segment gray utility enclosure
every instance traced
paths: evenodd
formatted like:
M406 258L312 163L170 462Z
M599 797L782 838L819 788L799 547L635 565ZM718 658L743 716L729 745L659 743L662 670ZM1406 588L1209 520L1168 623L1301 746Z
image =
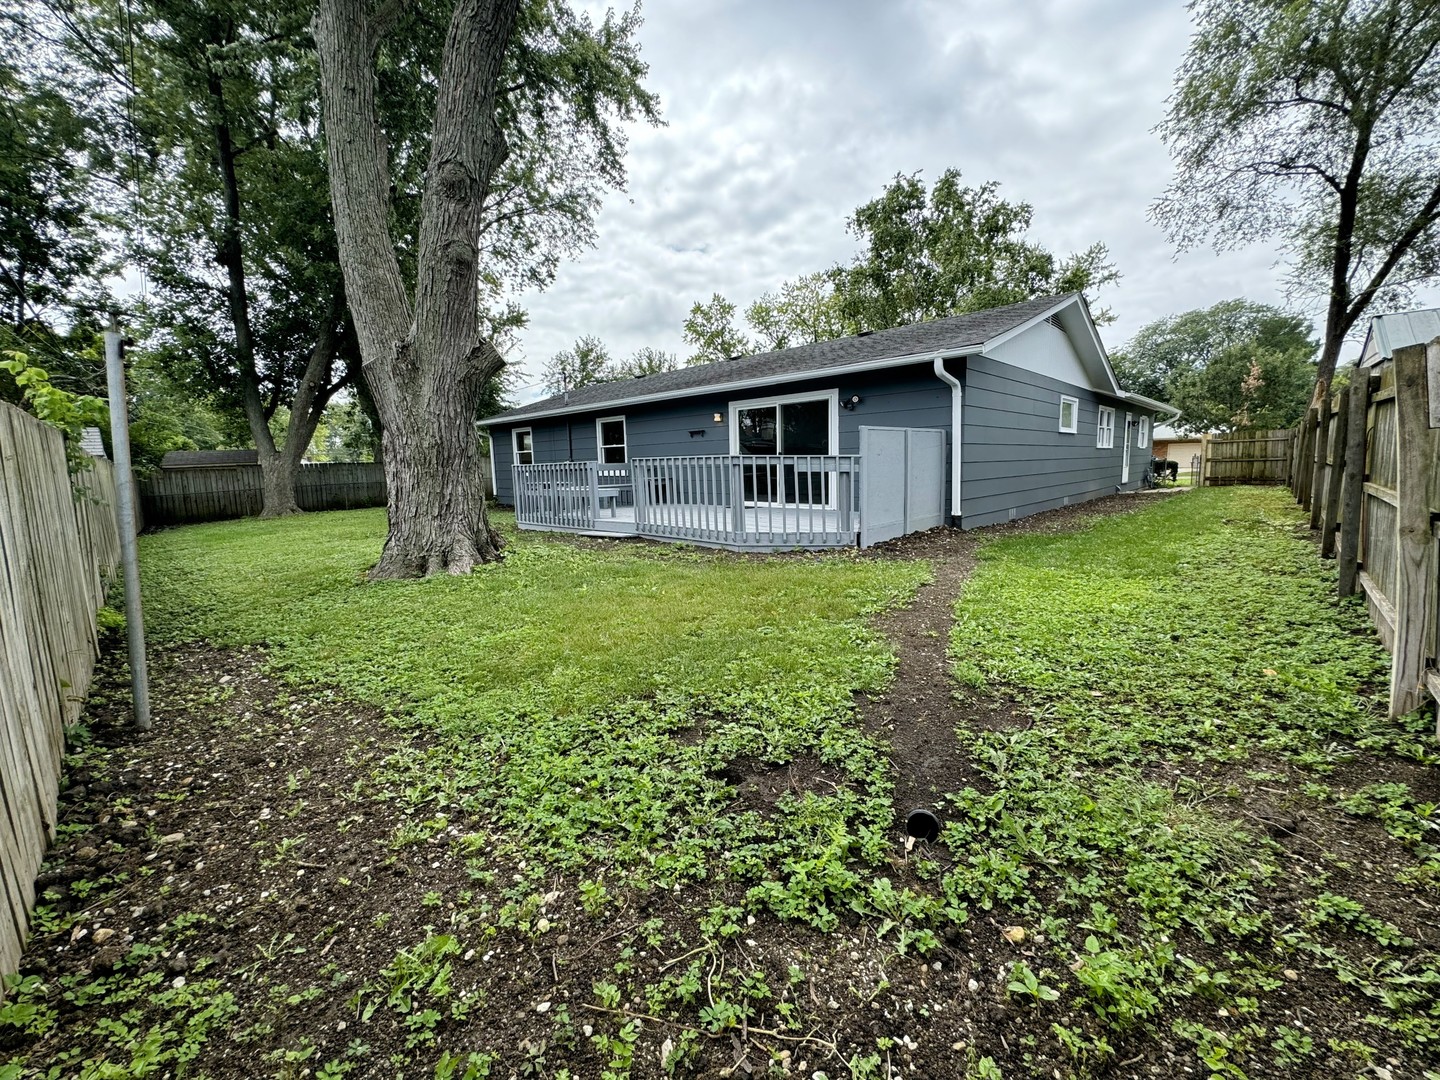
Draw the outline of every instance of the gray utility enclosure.
M488 419L497 501L514 506L520 528L631 535L749 550L866 545L940 524L973 528L1136 487L1148 462L1153 419L1175 409L1120 389L1082 295L1067 295L648 376L585 386Z

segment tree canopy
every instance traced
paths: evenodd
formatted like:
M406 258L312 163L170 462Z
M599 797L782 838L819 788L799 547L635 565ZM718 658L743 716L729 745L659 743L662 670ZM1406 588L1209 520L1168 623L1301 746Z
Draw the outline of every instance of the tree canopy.
M598 337L586 335L578 339L573 347L558 352L547 361L544 368L544 388L547 393L556 394L613 379L617 374L608 350Z
M1254 426L1279 428L1293 425L1304 415L1314 380L1317 343L1310 320L1262 303L1236 299L1154 321L1140 330L1124 348L1111 355L1120 383L1128 390L1168 402L1183 411L1176 425L1186 431L1215 431Z
M1026 236L1034 216L1031 204L1002 200L995 180L973 187L964 185L959 170L950 167L929 190L918 174L898 175L877 198L857 208L849 223L850 231L862 242L862 249L848 266L835 268L834 287L844 324L863 330L875 330L1001 306L1049 294L1077 291L1093 293L1119 279L1105 246L1098 242L1084 251L1060 258ZM1096 320L1108 322L1108 314L1100 308Z
M1278 239L1290 258L1291 284L1296 293L1323 298L1326 314L1316 393L1325 394L1346 336L1370 308L1392 309L1405 303L1416 285L1440 274L1440 9L1432 0L1194 0L1196 31L1159 130L1177 163L1174 180L1151 212L1182 248L1205 242L1227 249L1263 239Z

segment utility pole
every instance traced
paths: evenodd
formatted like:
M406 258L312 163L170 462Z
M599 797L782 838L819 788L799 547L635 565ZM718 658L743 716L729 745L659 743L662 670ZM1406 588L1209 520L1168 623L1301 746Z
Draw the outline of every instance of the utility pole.
M148 677L136 542L135 489L132 470L128 424L128 411L122 353L122 337L117 319L112 312L109 326L104 335L108 391L117 496L117 522L121 549L128 651L136 729L147 732L151 726Z

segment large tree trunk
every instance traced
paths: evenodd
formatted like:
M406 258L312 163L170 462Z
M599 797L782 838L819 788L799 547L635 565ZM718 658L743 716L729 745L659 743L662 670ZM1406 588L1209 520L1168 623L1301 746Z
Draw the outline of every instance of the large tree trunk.
M499 537L488 524L474 421L481 388L503 363L494 348L480 336L477 297L482 206L493 174L507 153L495 117L497 82L520 0L457 0L448 29L423 200L413 309L407 294L389 229L389 182L385 143L375 104L374 54L385 29L365 0L321 0L312 26L319 54L332 200L341 262L368 383L382 423L390 534L371 578L409 577L443 572L463 573L500 555Z

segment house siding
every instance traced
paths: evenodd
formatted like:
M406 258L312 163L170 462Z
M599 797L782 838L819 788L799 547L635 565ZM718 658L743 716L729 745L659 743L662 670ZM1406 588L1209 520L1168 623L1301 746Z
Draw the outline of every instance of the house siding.
M1114 493L1120 486L1123 438L1131 439L1130 489L1137 488L1150 450L1134 446L1135 434L1125 428L1125 413L1140 414L1135 406L1076 385L983 356L972 356L967 360L963 410L962 468L963 526L971 529ZM1105 449L1095 447L1099 408L1103 405L1116 409L1115 446ZM1060 396L1074 397L1079 401L1077 431L1073 434L1059 432Z
M513 506L513 458L511 433L514 428L532 428L536 462L596 460L596 418L624 414L629 457L721 455L730 453L729 403L816 392L838 391L841 400L857 394L863 399L855 409L838 411L839 455L859 454L859 427L869 425L950 429L951 390L936 377L931 365L910 365L838 378L802 380L748 390L701 394L669 401L624 407L604 406L583 414L491 427L497 503ZM949 506L949 441L947 437L946 499ZM725 423L714 423L716 412L725 416Z

